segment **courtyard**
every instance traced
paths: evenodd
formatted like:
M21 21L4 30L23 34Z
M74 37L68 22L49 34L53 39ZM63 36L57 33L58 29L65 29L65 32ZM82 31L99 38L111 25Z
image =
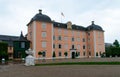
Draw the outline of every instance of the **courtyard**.
M120 65L57 65L49 66L51 65L41 66L24 66L24 63L18 63L20 62L16 63L17 62L13 63L10 63L6 65L0 65L0 77L120 77L119 69L120 71ZM65 62L116 62L120 61L120 58L89 58L91 59L87 58L82 58L84 59L66 59L50 60L42 61L42 60L37 63L41 63L45 64L50 63L57 63L62 62L60 63Z

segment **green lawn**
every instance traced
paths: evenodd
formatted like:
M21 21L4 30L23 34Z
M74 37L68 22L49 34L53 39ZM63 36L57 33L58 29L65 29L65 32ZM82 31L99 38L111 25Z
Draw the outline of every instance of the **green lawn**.
M40 64L36 64L36 66L45 66L58 65L120 65L120 62L64 62L62 63L52 63Z

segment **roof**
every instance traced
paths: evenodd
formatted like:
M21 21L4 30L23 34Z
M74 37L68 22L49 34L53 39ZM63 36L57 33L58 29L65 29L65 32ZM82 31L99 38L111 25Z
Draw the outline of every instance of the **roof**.
M15 41L19 39L19 37L17 36L12 36L4 35L0 35L0 41L8 43L8 46L13 46L13 41Z
M51 23L52 22L50 17L44 14L42 14L42 10L39 10L39 13L34 16L28 24L28 26L31 22L36 21L37 21L50 22Z
M28 41L23 35L22 31L21 34L18 40L15 41Z
M53 22L53 26L56 27L67 29L67 23L65 23ZM72 30L78 30L85 31L87 29L85 27L73 24L72 26Z
M69 25L67 23L63 23L52 21L51 22L51 18L49 16L42 14L42 10L39 10L39 13L35 15L27 25L28 26L31 22L35 21L39 21L46 22L53 23L54 28L55 27L67 29L67 25ZM105 32L104 31L99 25L95 25L93 20L92 23L92 24L87 27L84 27L79 25L71 24L71 22L69 28L70 26L70 30L72 27L72 30L76 30L87 31L96 30L101 31Z
M87 27L87 31L95 30L104 31L99 25L94 24L94 22L93 20L91 25Z

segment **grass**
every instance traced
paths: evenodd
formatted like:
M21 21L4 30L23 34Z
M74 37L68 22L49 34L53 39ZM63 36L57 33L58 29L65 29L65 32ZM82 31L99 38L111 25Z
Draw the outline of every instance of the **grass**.
M36 64L36 66L47 66L60 65L120 65L120 62L64 62L62 63L52 63L40 64Z

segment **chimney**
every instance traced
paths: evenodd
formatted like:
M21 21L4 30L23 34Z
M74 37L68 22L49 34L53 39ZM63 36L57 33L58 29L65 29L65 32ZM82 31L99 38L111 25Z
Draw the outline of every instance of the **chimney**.
M39 8L39 13L42 14L42 10L40 9Z
M92 21L92 25L94 25L94 21Z

